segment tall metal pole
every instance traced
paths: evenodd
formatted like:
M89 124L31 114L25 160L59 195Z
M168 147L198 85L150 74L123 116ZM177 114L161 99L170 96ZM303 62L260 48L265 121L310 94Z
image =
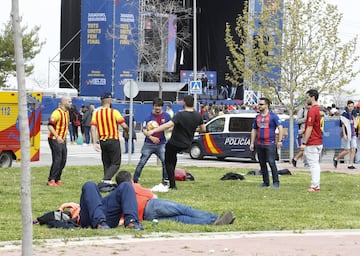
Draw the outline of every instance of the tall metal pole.
M133 87L134 81L132 78L130 81L130 98L129 121L129 128L128 147L127 152L128 150L128 165L132 164L131 163L132 150L133 138L132 134L133 128L133 91Z
M115 15L116 7L116 0L114 0L113 3L113 15L112 40L112 69L111 86L111 93L114 98L115 90L114 92L115 76L115 38L116 28L115 30L116 24L116 13Z
M197 79L197 1L195 0L193 0L193 80L196 81ZM196 111L197 109L197 95L195 92L194 97L194 107Z

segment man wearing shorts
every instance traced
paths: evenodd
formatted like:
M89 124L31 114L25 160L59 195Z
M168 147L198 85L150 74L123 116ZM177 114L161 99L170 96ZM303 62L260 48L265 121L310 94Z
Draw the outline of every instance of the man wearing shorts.
M356 117L354 114L354 103L351 99L347 102L347 106L344 111L340 117L340 120L342 129L341 133L342 139L342 148L343 150L338 156L334 157L333 162L334 167L337 168L338 162L341 159L345 156L350 153L349 163L348 165L348 169L355 169L357 168L353 165L354 161L355 154L357 146L356 142L357 138L356 139L355 124Z

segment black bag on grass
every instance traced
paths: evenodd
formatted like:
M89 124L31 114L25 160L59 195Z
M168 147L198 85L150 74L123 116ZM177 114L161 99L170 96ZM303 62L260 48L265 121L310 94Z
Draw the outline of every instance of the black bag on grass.
M72 219L70 213L66 211L56 210L54 211L50 211L45 213L41 216L37 218L38 221L40 225L48 225L49 228L76 228L81 227L77 224L77 220L76 218Z
M242 175L237 173L229 172L230 173L226 173L220 180L243 180L246 178Z

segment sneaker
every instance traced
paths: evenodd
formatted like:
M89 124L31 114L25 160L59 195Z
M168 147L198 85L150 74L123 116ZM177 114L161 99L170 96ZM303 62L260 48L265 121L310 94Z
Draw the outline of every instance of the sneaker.
M320 191L320 188L318 187L311 187L307 189L307 191L312 192Z
M273 183L272 188L279 188L279 183L277 182L275 183Z
M296 167L297 163L297 161L293 158L291 162L292 162L293 167Z
M62 186L63 184L64 183L60 180L56 181L56 183L58 186Z
M97 229L110 229L110 227L108 225L105 221L101 221L97 226Z
M144 230L144 229L141 223L136 221L130 221L130 223L125 227L127 228L135 230Z
M269 184L263 183L261 184L257 187L262 188L269 187Z
M352 165L347 167L349 169L356 169L356 167Z
M56 180L49 180L47 183L48 186L60 186L54 181Z
M163 184L164 183L159 183L161 184L156 185L153 187L151 189L152 192L168 192L169 188L168 186Z
M216 225L225 225L232 224L234 222L235 218L232 212L230 211L227 212L221 216L216 219L213 224Z
M335 159L337 158L333 158L333 165L336 169L337 168L338 162L339 161Z

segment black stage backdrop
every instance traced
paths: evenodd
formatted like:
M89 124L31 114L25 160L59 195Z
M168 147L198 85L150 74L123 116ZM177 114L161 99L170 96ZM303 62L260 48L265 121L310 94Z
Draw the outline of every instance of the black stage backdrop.
M244 0L225 0L221 1L215 0L197 0L198 14L197 12L198 22L197 30L198 54L198 70L206 70L217 71L218 84L225 84L224 74L228 71L225 60L225 56L229 54L224 42L225 32L225 23L229 22L234 28L237 15L243 11ZM69 68L69 62L74 61L78 61L80 56L80 29L81 0L62 0L61 5L61 27L60 64L61 62L60 71L65 74L66 79L70 81L78 88L79 86L79 72L80 64L75 64ZM183 69L193 70L193 65L192 49L188 49L184 54L184 65L178 66L178 70ZM71 87L64 79L60 77L60 88L66 88ZM187 0L186 5L191 8L193 4L192 0ZM242 90L238 90L237 98L242 99ZM188 27L192 33L192 22ZM64 73L67 68L69 70Z
M60 88L71 88L69 82L75 86L76 89L79 89L80 64L78 62L80 59L80 42L81 4L81 0L61 0L61 25L60 46L60 72L65 76L66 80L60 75ZM67 80L70 82L65 81Z

